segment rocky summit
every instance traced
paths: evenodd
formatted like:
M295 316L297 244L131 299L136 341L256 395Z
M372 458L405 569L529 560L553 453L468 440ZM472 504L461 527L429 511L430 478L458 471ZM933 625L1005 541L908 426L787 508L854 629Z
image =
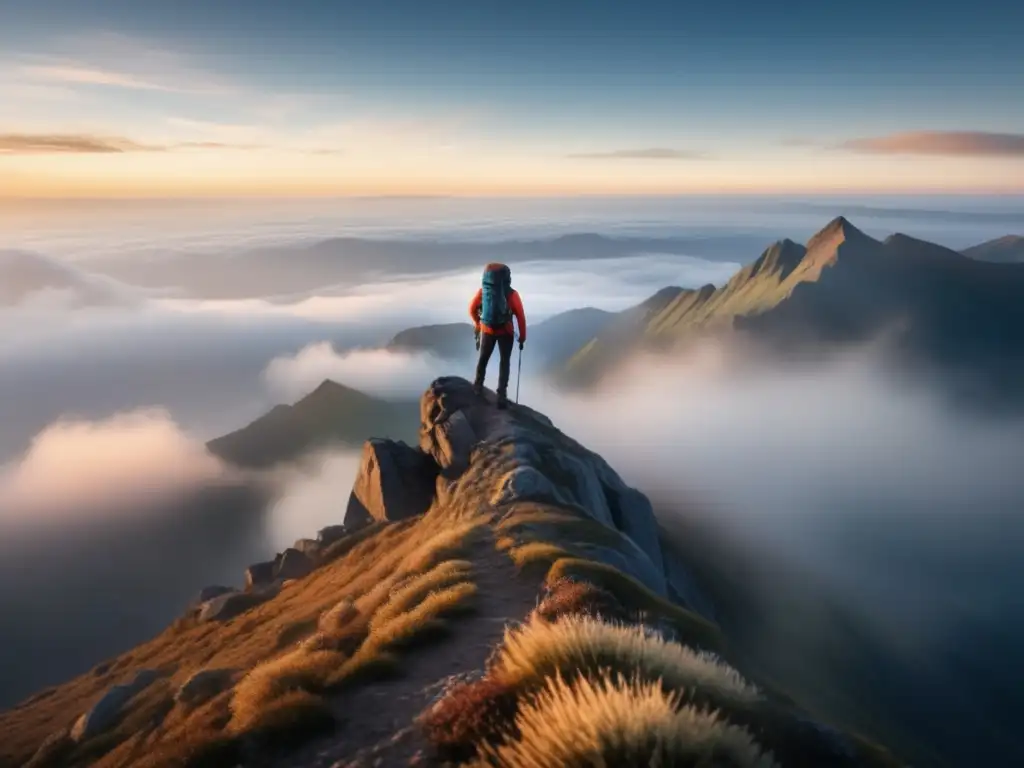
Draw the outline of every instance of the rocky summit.
M0 716L0 766L285 766L406 765L563 766L604 765L827 766L900 766L886 749L819 723L786 695L735 662L716 620L716 606L679 554L664 541L651 502L595 453L561 432L548 417L520 404L499 412L491 392L479 398L461 377L434 380L421 399L418 444L381 439L367 441L350 497L338 503L339 523L246 570L243 588L207 587L187 614L152 640Z

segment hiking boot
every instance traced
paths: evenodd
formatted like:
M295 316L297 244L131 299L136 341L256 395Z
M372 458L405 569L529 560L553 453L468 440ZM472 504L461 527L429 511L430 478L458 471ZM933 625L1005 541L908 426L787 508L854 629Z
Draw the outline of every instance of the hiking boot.
M499 392L497 395L497 408L503 410L508 408L508 404L507 395L503 392Z
M472 390L475 396L479 397L483 396L483 388L482 384L474 383Z

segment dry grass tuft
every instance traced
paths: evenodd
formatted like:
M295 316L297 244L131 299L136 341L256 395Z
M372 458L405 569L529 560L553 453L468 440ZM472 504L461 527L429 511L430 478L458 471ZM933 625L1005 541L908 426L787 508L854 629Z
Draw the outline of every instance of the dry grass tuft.
M472 570L472 564L464 560L451 560L441 563L426 573L409 579L393 592L387 602L374 613L370 623L371 634L398 616L411 610L419 604L432 592L446 588L467 579Z
M733 669L712 656L669 641L643 628L610 624L587 617L569 617L557 623L533 621L521 628L507 630L503 646L497 654L491 674L496 679L521 689L536 688L548 677L598 676L609 671L645 681L660 681L666 688L686 691L689 699L705 699L719 706L728 704L743 706L755 703L761 698L758 690L748 683Z
M313 634L317 629L318 624L316 619L302 619L291 623L281 629L278 634L275 644L275 649L284 649L307 638Z
M458 557L464 553L465 548L473 537L484 529L487 521L482 517L474 517L464 522L446 527L434 535L403 559L396 570L402 573L422 573L443 561Z
M421 716L420 723L426 737L434 749L435 757L442 762L466 762L477 754L477 744L493 742L513 726L518 708L518 701L515 689L490 677L485 677L475 681L459 684L451 688L439 702Z
M386 679L395 675L400 669L399 659L392 653L367 646L363 646L336 670L327 676L323 682L324 688L330 691L335 691L351 686Z
M302 647L255 667L237 684L231 706L232 718L228 728L235 734L247 733L263 720L265 710L276 700L296 691L317 691L324 687L323 681L344 664L346 660L342 654L330 651L310 651Z
M333 729L335 725L335 720L328 704L322 697L301 690L293 690L266 704L252 721L248 723L246 734L248 738L264 746L287 747L296 745L311 737Z
M512 548L508 553L518 568L523 571L530 566L539 564L548 567L554 562L564 558L571 557L571 554L561 547L547 542L534 541Z
M640 582L611 566L590 560L574 558L563 558L553 564L545 581L550 586L565 578L591 583L615 596L621 604L671 625L681 642L709 651L720 651L724 644L720 630L716 625L656 594Z
M341 628L353 621L359 616L359 612L355 607L352 601L348 598L344 598L332 607L324 611L317 620L317 628L322 632L330 632Z
M622 551L633 551L626 541L624 534L584 515L567 513L563 510L545 505L530 505L530 507L507 516L496 527L499 532L511 537L524 534L536 540L555 540L568 543L574 542L608 547Z
M469 582L461 582L430 594L412 609L397 615L372 629L367 642L368 646L378 649L387 649L399 647L407 647L414 641L419 641L445 631L446 626L441 617L454 613L470 609L469 600L477 594L477 586Z
M581 677L570 685L560 678L551 679L534 700L521 706L515 720L517 734L500 743L481 742L478 765L514 768L527 765L536 768L589 768L596 765L711 766L718 768L775 768L774 760L763 752L746 730L719 720L716 713L699 710L691 706L682 706L678 695L665 692L657 683L627 683L621 678L592 681Z

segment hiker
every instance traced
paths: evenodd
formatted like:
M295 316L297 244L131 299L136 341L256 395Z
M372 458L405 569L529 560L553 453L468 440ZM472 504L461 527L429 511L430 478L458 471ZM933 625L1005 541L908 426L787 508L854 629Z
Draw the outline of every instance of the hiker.
M508 265L493 262L485 267L481 288L477 291L470 304L469 311L478 338L479 354L473 392L482 396L486 369L496 343L499 349L500 359L497 392L497 408L507 408L507 392L514 339L513 315L518 325L520 350L522 350L526 339L526 322L522 301L517 291L511 288L511 274Z

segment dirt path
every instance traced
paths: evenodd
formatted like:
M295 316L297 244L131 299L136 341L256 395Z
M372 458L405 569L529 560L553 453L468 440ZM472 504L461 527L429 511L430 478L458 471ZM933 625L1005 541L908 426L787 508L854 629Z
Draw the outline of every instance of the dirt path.
M273 765L291 768L332 768L338 766L407 766L424 745L413 721L442 690L451 677L482 670L489 655L502 638L506 625L522 621L536 604L540 584L537 579L520 576L508 556L496 550L492 534L489 529L478 541L468 558L473 564L475 581L479 589L476 613L453 619L452 634L430 645L410 651L402 659L403 676L392 680L369 685L338 696L333 702L340 725L338 733L313 743L285 758L275 760Z

